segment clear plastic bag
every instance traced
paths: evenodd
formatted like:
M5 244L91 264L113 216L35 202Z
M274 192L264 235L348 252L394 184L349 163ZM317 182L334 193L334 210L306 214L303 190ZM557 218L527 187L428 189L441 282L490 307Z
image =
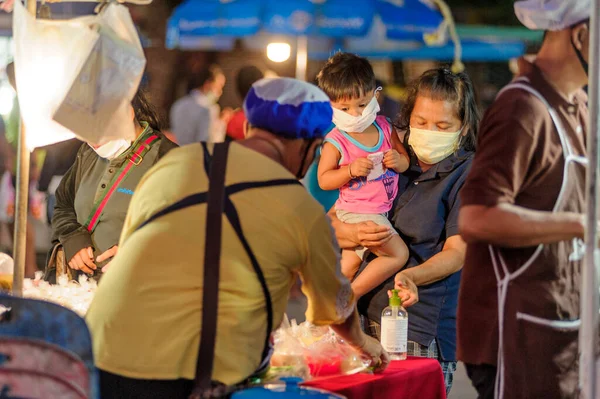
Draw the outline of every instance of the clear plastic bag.
M135 133L130 108L130 103L140 82L145 64L145 58L133 23L126 7L111 2L100 14L60 21L34 19L20 2L15 2L13 21L15 48L15 70L22 117L27 130L27 146L31 149L71 138L75 135L85 141L98 144L117 138L134 139Z
M274 352L271 362L271 372L275 377L294 376L306 379L339 375L346 375L364 371L368 368L368 361L361 358L360 354L340 338L328 327L318 327L306 322L299 325L293 320L289 324L286 319L280 329L276 330Z

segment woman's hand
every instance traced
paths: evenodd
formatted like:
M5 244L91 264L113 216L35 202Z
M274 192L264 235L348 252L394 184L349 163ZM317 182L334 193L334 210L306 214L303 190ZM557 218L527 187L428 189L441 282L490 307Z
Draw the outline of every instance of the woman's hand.
M418 289L416 285L410 277L406 274L402 272L398 272L395 277L395 289L398 290L398 294L402 301L402 306L406 308L411 306L417 303L419 299L418 296ZM391 296L391 292L388 292L388 295Z
M373 163L367 158L358 158L353 162L349 165L349 169L351 176L356 177L363 177L368 176L373 167Z
M96 265L94 263L93 256L94 256L92 247L81 249L78 253L74 255L72 259L68 263L70 268L74 270L79 270L87 274L93 274L96 269Z
M403 156L399 152L394 149L392 149L385 152L383 160L383 164L387 169L391 169L399 173L403 170L407 162Z
M361 355L370 360L370 366L374 368L374 372L378 373L384 371L387 367L390 361L388 353L384 350L379 341L363 333L364 339L360 346L354 346L361 354Z
M353 229L353 241L359 245L368 248L373 248L382 246L390 240L395 233L387 227L382 225L379 225L371 221L367 221L355 224L349 224Z
M118 246L113 246L113 247L109 249L102 254L98 256L96 260L98 263L103 262L114 257L117 254L118 250ZM107 271L111 263L110 261L109 263L105 265L102 269L103 273Z

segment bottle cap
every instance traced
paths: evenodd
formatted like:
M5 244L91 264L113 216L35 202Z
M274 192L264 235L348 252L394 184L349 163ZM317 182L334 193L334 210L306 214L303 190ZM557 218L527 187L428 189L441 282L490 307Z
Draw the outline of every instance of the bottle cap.
M401 306L402 302L401 298L398 295L398 290L394 289L390 292L392 292L392 295L389 300L389 306L396 307L397 307Z

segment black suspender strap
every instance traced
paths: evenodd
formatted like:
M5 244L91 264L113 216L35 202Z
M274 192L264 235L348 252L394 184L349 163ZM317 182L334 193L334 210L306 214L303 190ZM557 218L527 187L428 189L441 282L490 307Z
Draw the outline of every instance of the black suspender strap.
M202 307L202 322L201 335L196 369L195 392L210 391L211 385L217 327L218 299L223 217L225 190L225 180L229 143L223 143L214 145L214 155L210 167L205 238L204 273Z
M209 191L193 194L159 211L139 226L137 230L163 216L189 207L206 203L207 209L205 240L203 295L202 300L202 323L200 343L198 353L194 391L190 398L211 397L211 393L217 394L219 389L213 386L212 375L217 328L218 299L219 285L220 260L222 244L222 221L225 214L247 254L259 281L264 296L267 316L267 328L259 371L267 364L271 353L270 336L273 326L273 310L271 298L266 281L256 257L244 235L239 215L229 196L248 190L287 185L301 185L297 179L279 179L238 183L225 187L225 180L229 142L214 145L213 155L211 154L206 143L202 143L204 155L204 166L209 179Z
M265 307L267 315L267 323L266 336L263 345L263 351L261 357L261 361L269 360L271 356L271 352L272 348L270 340L273 327L273 311L272 300L264 274L243 232L238 212L230 198L225 198L225 212L229 222L235 231L238 238L242 244L250 260L252 266L260 283L262 292L265 299Z

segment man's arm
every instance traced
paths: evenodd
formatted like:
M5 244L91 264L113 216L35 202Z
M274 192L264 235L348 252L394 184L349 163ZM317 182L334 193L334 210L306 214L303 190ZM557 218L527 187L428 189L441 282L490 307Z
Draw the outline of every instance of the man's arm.
M377 372L385 370L390 361L389 355L385 351L377 340L365 334L361 329L359 316L357 311L355 310L343 323L331 325L331 329L349 344L371 360L371 364Z
M323 215L310 224L306 231L306 259L299 271L302 282L302 289L308 300L308 307L306 313L307 320L317 325L330 325L332 329L350 344L368 358L376 368L380 370L384 369L389 361L388 356L377 341L362 332L352 290L349 281L342 275L339 262L340 250L334 238L332 229L326 216Z
M553 130L554 125L544 105L537 99L528 93L514 89L510 95L501 96L488 111L482 122L477 149L470 173L461 192L462 207L459 218L459 231L467 243L483 242L503 247L528 247L581 237L584 233L584 225L581 215L570 213L559 213L525 208L517 205L517 200L522 193L527 191L538 174L542 173L547 164L542 162L541 155L546 145L548 138L545 132Z
M464 206L461 211L459 219L459 225L461 234L467 243L484 242L503 247L528 247L568 240L575 238L584 238L584 220L582 215L574 213L556 213L532 210L510 204L505 203L490 207L479 205Z

